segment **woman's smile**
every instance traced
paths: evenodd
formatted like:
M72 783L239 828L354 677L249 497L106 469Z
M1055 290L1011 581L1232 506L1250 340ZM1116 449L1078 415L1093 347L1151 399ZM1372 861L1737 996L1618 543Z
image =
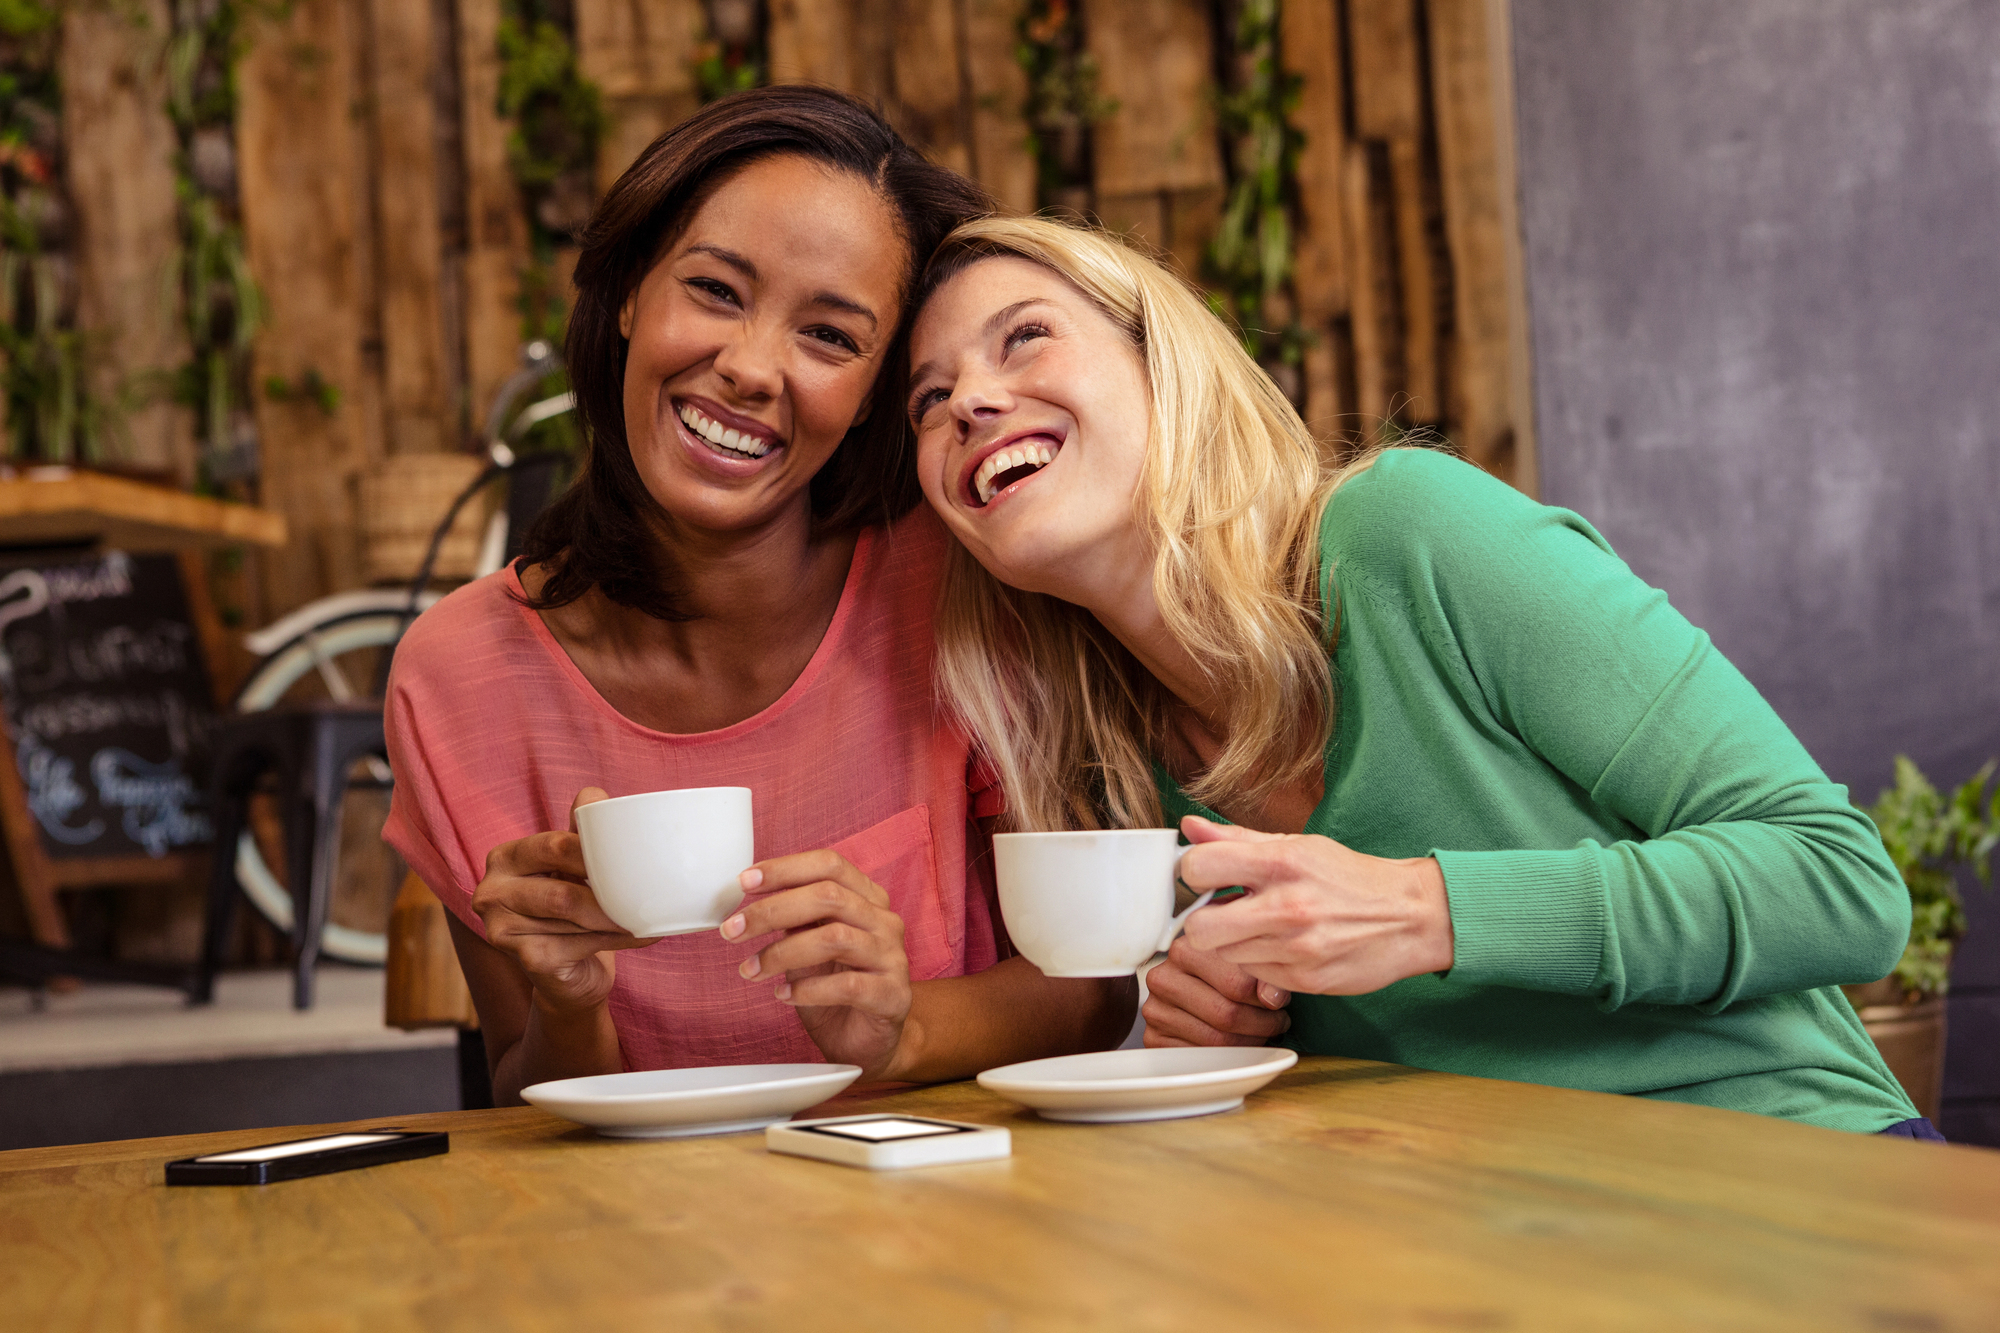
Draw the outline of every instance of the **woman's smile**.
M689 396L670 400L681 427L682 442L704 463L737 468L747 464L751 472L759 465L773 462L786 443L774 428L727 409L709 399ZM733 471L730 475L749 475L742 471Z
M1065 444L1066 432L1052 430L1016 431L977 450L965 462L961 493L971 507L983 509L1016 492L1053 463Z

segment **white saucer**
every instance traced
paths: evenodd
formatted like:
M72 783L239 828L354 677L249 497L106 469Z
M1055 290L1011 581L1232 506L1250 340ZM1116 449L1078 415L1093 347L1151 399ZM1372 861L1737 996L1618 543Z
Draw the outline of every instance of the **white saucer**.
M522 1089L522 1098L535 1106L593 1128L602 1135L625 1138L671 1138L750 1131L788 1119L794 1113L835 1096L860 1076L859 1066L825 1064L775 1064L639 1071L545 1082Z
M1187 1047L1117 1050L1024 1062L987 1071L977 1077L981 1085L1052 1120L1100 1123L1193 1117L1230 1110L1296 1062L1298 1054L1288 1049L1229 1047Z

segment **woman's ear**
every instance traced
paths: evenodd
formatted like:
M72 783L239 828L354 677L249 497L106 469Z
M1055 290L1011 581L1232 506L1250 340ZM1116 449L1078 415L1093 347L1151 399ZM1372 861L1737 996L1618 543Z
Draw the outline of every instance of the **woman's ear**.
M621 305L619 312L618 325L621 336L629 342L631 338L635 320L638 291L635 287L627 296Z

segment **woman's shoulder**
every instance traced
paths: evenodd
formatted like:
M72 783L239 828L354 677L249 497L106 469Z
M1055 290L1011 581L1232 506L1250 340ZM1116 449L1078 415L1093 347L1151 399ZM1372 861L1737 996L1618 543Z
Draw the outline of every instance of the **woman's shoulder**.
M887 524L872 529L888 561L900 571L935 569L955 543L942 521L928 503L921 503L903 516Z
M447 679L455 690L483 678L513 678L542 655L534 640L533 614L520 601L520 583L507 568L452 590L415 619L396 648L392 685L407 687L420 681Z
M912 609L929 619L954 540L928 504L922 504L890 523L863 530L868 547L863 593L869 600Z
M1522 493L1454 454L1430 447L1399 447L1382 450L1367 467L1342 484L1327 505L1322 540L1340 547L1362 547L1386 544L1405 547L1463 531L1467 519L1517 517L1540 507Z
M1570 511L1545 505L1454 454L1436 448L1406 447L1384 450L1367 468L1346 481L1329 500L1322 522L1321 547L1324 562L1380 584L1430 576L1472 560L1489 563L1509 548L1568 549L1580 541L1600 555L1612 554L1609 546L1584 519Z

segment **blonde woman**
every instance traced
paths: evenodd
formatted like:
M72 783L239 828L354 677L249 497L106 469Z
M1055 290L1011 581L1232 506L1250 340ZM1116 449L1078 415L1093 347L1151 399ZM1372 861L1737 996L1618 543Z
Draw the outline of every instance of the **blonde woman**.
M1331 473L1297 415L1194 294L1154 262L1102 235L1044 220L988 219L960 226L932 261L913 342L909 410L925 494L958 539L938 624L940 685L999 773L1015 829L1178 824L1195 847L1181 864L1189 888L1247 887L1246 896L1201 910L1151 980L1149 1044L1264 1042L1474 1074L1737 1108L1852 1131L1932 1137L1835 986L1880 977L1896 962L1909 926L1908 899L1875 834L1739 673L1576 514L1541 506L1443 452L1395 449Z

